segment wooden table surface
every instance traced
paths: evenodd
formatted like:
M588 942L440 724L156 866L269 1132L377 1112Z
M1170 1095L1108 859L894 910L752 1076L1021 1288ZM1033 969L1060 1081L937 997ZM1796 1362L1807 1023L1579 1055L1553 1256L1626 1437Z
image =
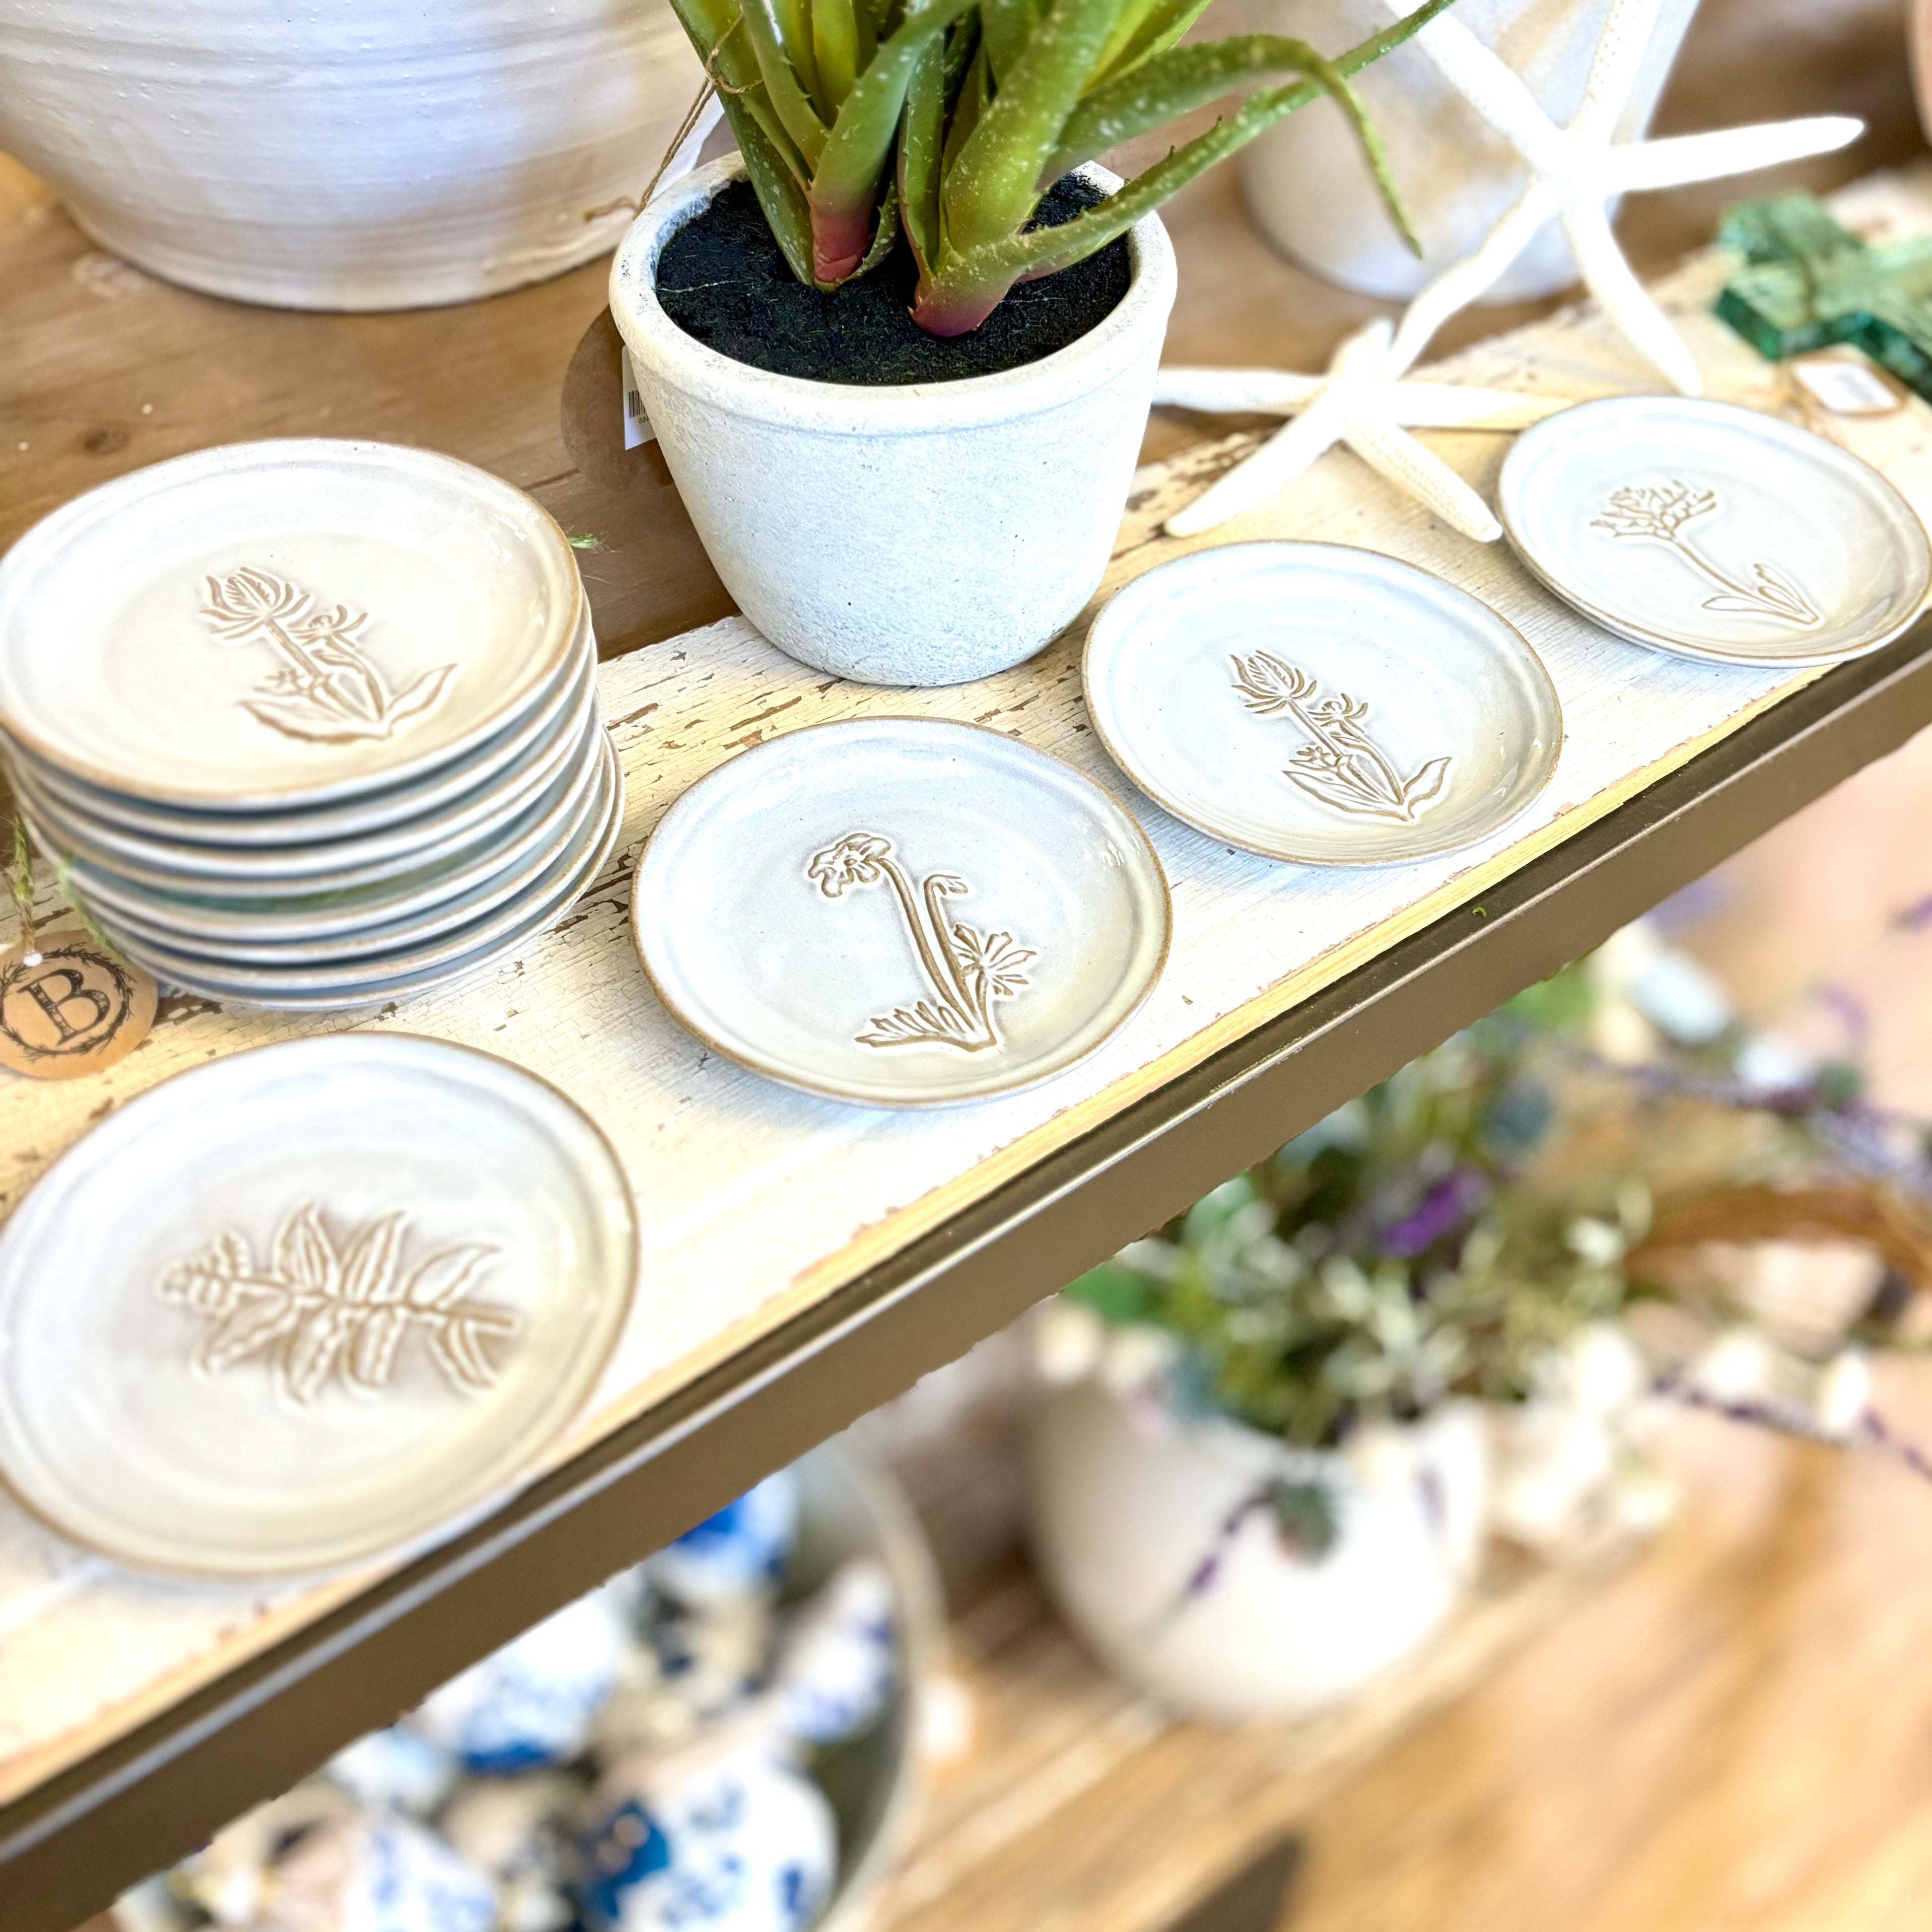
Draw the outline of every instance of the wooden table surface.
M1311 1859L1292 1922L1305 1932L1697 1932L1717 1927L1808 1932L1931 1922L1932 1838L1917 1822L1932 1783L1932 1682L1918 1663L1932 1638L1932 1496L1894 1469L1694 1424L1681 1434L1690 1507L1660 1546L1526 1647L1497 1676L1410 1735L1309 1816ZM224 305L162 286L82 246L38 185L0 162L0 222L32 232L26 282L11 287L0 380L0 544L82 487L205 441L210 419L232 436L348 433L440 442L530 488L570 527L596 531L622 592L602 614L613 652L704 621L728 608L672 499L603 490L573 471L538 374L556 368L602 304L598 266L478 308L428 316L273 318L274 340L247 358L224 354ZM1904 89L1900 8L1809 0L1708 0L1661 118L1666 128L1713 124L1762 113L1848 107L1872 118L1874 135L1843 161L1813 165L1815 184L1902 157L1917 141ZM1226 171L1183 196L1172 216L1184 274L1169 359L1312 364L1373 305L1325 288L1268 254L1246 230ZM1787 842L1739 862L1745 902L1731 913L1732 960L1759 958L1782 938L1820 954L1816 908L1802 934L1781 930L1764 881L1786 876L1791 854L1886 832L1900 795L1932 803L1932 760L1915 749L1790 827ZM1723 190L1648 199L1625 218L1634 255L1651 267L1705 236ZM58 323L70 282L102 305L102 326L80 338ZM1912 1036L1915 974L1894 959L1896 1036ZM1150 426L1149 454L1167 454L1204 427L1171 417ZM1464 318L1460 339L1522 318L1520 310ZM1875 914L1841 906L1847 935L1881 925ZM356 420L324 397L356 396Z

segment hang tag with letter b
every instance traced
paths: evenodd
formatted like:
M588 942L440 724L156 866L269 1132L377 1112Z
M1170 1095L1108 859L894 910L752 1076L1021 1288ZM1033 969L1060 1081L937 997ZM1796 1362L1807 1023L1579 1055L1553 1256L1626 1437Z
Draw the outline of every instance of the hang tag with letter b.
M140 969L114 957L81 927L62 925L37 932L29 950L17 944L0 954L0 1066L34 1079L68 1079L104 1070L124 1058L146 1037L155 1017L158 992L154 980Z

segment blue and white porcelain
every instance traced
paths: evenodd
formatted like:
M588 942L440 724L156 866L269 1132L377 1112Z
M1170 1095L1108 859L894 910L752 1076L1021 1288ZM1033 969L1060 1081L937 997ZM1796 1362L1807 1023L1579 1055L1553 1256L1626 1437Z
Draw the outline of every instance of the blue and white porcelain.
M600 1788L598 1822L584 1846L587 1870L580 1904L592 1932L803 1932L827 1898L837 1866L836 1823L825 1794L803 1774L754 1748L723 1756L696 1754L675 1761L641 1756L615 1765Z
M432 1744L454 1754L466 1771L480 1774L501 1774L563 1762L581 1752L590 1737L596 1716L616 1688L631 1637L627 1620L616 1601L601 1591L574 1602L434 1692L406 1722Z
M875 1559L860 1558L843 1565L814 1598L796 1613L780 1646L774 1682L781 1724L790 1736L813 1744L836 1742L858 1733L877 1719L892 1690L898 1666L893 1582L884 1565Z
M788 1468L777 1472L651 1557L645 1567L652 1582L691 1605L702 1605L767 1587L778 1577L796 1537L799 1507L796 1478Z
M268 1870L264 1906L254 1924L257 1932L493 1932L497 1922L495 1885L426 1827L398 1815L357 1816L322 1826L302 1838Z
M566 1874L573 1867L574 1822L585 1795L583 1783L572 1772L545 1768L514 1776L473 1779L464 1784L436 1820L437 1828L454 1851L495 1881L497 1889L497 1932L563 1932L575 1922L577 1911L568 1892Z
M398 1726L364 1735L339 1753L325 1766L326 1775L367 1810L392 1808L422 1816L432 1812L448 1795L460 1772L454 1758L422 1736Z

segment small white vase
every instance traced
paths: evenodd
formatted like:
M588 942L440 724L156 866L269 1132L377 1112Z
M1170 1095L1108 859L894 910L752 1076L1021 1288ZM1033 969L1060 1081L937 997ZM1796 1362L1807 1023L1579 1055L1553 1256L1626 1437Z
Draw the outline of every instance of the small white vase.
M1382 298L1407 299L1442 270L1473 254L1526 182L1526 172L1512 148L1448 85L1420 47L1405 44L1357 76L1353 82L1386 146L1396 183L1425 250L1420 260L1408 252L1378 200L1352 131L1333 106L1321 103L1282 119L1250 145L1241 157L1242 183L1250 213L1262 233L1292 258L1330 282ZM1500 53L1559 124L1579 106L1610 0L1459 0L1452 16ZM1251 0L1256 30L1305 38L1324 49L1352 44L1388 26L1391 16L1380 0ZM1639 137L1647 127L1698 0L1664 0L1636 86L1618 124L1619 139ZM1484 299L1502 303L1545 296L1574 282L1577 272L1568 244L1554 221L1545 227Z
M959 381L874 387L806 380L754 368L709 350L670 321L655 295L656 262L666 242L742 170L735 154L701 169L654 200L622 242L613 266L610 302L664 457L713 566L745 614L778 647L813 668L874 685L940 686L972 681L1024 661L1073 618L1097 586L1110 555L1138 453L1176 280L1172 250L1157 217L1145 216L1130 231L1130 286L1114 310L1073 344L1018 369ZM1090 168L1088 177L1110 188L1115 178Z
M1053 1391L1043 1402L1034 1444L1033 1505L1035 1558L1053 1598L1083 1637L1114 1668L1184 1714L1221 1724L1309 1714L1343 1700L1414 1651L1442 1624L1460 1598L1480 1556L1486 1500L1487 1452L1484 1418L1475 1404L1455 1402L1393 1436L1372 1487L1356 1460L1330 1451L1300 1451L1232 1421L1185 1425L1142 1416L1094 1383ZM1325 1555L1306 1556L1285 1546L1268 1508L1251 1510L1231 1537L1224 1527L1244 1502L1275 1477L1323 1484L1333 1499L1339 1534ZM1205 1558L1220 1551L1212 1580L1190 1592Z
M104 247L164 278L237 299L304 309L374 310L456 303L543 278L607 249L632 218L627 206L586 220L588 212L640 195L703 79L699 63L665 0L336 0L292 7L268 0L6 0L0 6L0 145L48 179L82 229Z

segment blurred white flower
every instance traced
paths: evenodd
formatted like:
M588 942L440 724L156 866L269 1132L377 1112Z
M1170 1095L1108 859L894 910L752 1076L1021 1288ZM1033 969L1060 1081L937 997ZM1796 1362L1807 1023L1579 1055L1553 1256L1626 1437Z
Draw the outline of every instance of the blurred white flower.
M1106 1336L1098 1370L1102 1384L1116 1396L1125 1400L1141 1393L1159 1380L1174 1360L1180 1347L1177 1336L1150 1324L1136 1323L1114 1328Z
M1636 1402L1647 1390L1650 1378L1644 1358L1621 1324L1601 1320L1588 1324L1570 1339L1563 1352L1563 1388L1570 1400L1585 1414L1600 1418L1617 1414Z
M1576 1534L1587 1508L1602 1492L1616 1468L1616 1443L1604 1423L1562 1402L1535 1400L1500 1415L1498 1474L1492 1504L1493 1520L1502 1533L1532 1548L1546 1548Z
M1713 1401L1727 1405L1749 1403L1771 1394L1776 1380L1778 1365L1774 1351L1766 1337L1755 1330L1734 1327L1720 1334L1690 1366L1688 1378L1694 1388Z
M1382 1421L1366 1423L1352 1431L1343 1443L1341 1453L1352 1474L1364 1490L1376 1496L1395 1495L1414 1480L1416 1468L1415 1448L1409 1433L1392 1423Z
M1636 975L1630 986L1630 998L1643 1015L1673 1040L1687 1045L1702 1044L1717 1038L1732 1023L1735 1011L1726 990L1716 976L1685 953L1661 949Z
M1750 1088L1763 1093L1786 1092L1808 1084L1814 1071L1811 1061L1788 1042L1772 1033L1753 1034L1742 1046L1732 1064L1736 1077Z
M1630 1531L1642 1534L1653 1534L1664 1527L1676 1514L1680 1498L1677 1486L1662 1472L1646 1465L1638 1465L1623 1472L1612 1485L1612 1500L1618 1521Z
M1042 1379L1052 1386L1067 1386L1088 1378L1098 1370L1107 1346L1107 1328L1102 1317L1092 1308L1064 1294L1052 1298L1036 1310L1030 1327L1036 1368Z
M1826 1365L1819 1376L1813 1400L1815 1422L1821 1433L1834 1439L1846 1439L1857 1430L1870 1408L1873 1385L1870 1367L1864 1354L1856 1349L1846 1349Z
M1565 1231L1565 1242L1573 1252L1588 1265L1601 1269L1611 1268L1624 1257L1625 1246L1622 1229L1608 1222L1588 1216L1579 1216L1573 1219Z
M1664 944L1655 928L1646 920L1640 919L1616 931L1586 958L1586 972L1591 985L1601 998L1626 994L1640 973L1664 950Z
M1621 995L1603 998L1592 1010L1586 1026L1591 1049L1601 1059L1615 1066L1628 1066L1642 1064L1656 1058L1658 1046L1658 1031L1634 1006Z

